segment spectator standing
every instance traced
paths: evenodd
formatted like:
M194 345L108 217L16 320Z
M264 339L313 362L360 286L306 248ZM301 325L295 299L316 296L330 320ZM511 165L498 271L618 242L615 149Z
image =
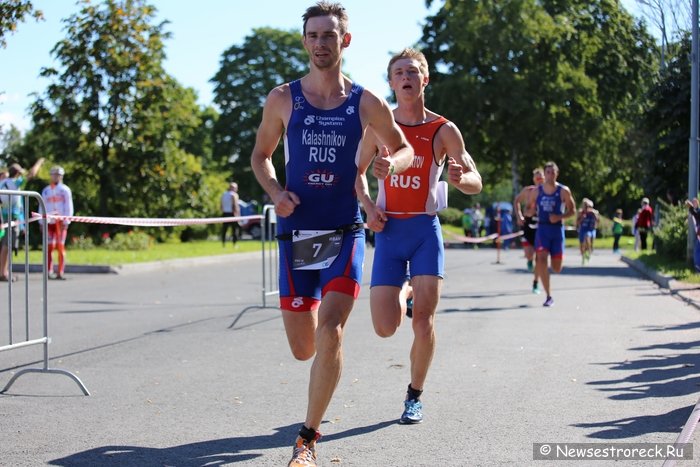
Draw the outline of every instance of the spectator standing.
M5 222L9 222L13 221L18 222L10 228L10 234L6 234L0 241L0 281L16 280L15 276L10 276L9 265L9 241L12 240L12 248L16 250L19 246L20 224L23 218L23 204L21 196L2 195L0 197L2 218ZM8 176L0 181L0 190L22 190L27 181L34 177L44 162L44 158L39 158L29 171L25 171L20 164L16 163L11 164L8 168Z
M619 242L623 232L623 222L622 218L623 214L622 209L617 209L614 216L613 221L612 232L614 240L613 247L613 253L619 253Z
M643 251L647 249L647 240L648 234L652 229L654 224L653 215L653 210L649 203L649 198L643 197L641 204L641 208L636 221L636 226L638 234L639 234L640 246Z
M462 226L465 237L472 237L472 231L474 224L473 214L471 210L467 208L463 210L462 221Z
M695 232L694 251L693 260L695 271L700 273L700 204L697 197L692 200L686 200L685 204L688 209L691 216L691 221Z
M476 203L473 209L472 218L473 218L472 229L472 236L476 238L481 236L482 230L484 226L484 215L482 211L479 203Z
M238 189L237 183L231 182L227 190L222 194L220 202L222 217L240 217L240 211ZM225 246L227 232L230 225L232 232L232 242L235 247L239 237L239 226L238 222L223 222L221 236L222 246Z
M47 224L48 270L50 279L65 280L65 243L67 235L67 230L70 223L70 219L48 219ZM55 166L50 169L50 184L43 189L41 195L46 206L46 210L47 214L72 217L74 212L73 204L72 193L69 187L63 183L63 179L65 172L63 168L59 166ZM58 263L58 267L55 274L53 268L53 252L57 250Z

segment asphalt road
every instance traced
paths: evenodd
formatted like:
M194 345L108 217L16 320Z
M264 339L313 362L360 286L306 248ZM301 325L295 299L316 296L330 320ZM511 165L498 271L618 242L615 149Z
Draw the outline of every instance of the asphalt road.
M368 284L373 250L368 249L363 290L348 323L345 336L345 369L324 422L318 452L321 466L438 466L608 465L613 461L533 461L533 443L673 443L690 415L700 392L699 310L664 291L607 251L597 251L590 265L581 267L577 252L568 250L563 273L552 278L555 307L542 308L543 296L530 293L531 280L520 251L504 251L498 264L494 249L446 251L446 277L437 316L438 347L423 397L425 422L414 426L397 425L409 376L410 320L393 337L384 340L373 334L369 313ZM49 283L50 367L71 371L81 379L92 395L84 396L74 381L62 374L24 373L0 399L0 466L193 466L218 465L285 466L305 411L309 363L295 361L290 354L278 309L261 307L261 261L258 254L240 254L216 259L147 267L126 268L119 274L72 274L67 281ZM0 353L0 389L22 368L42 368L42 347L34 346ZM29 275L30 335L40 332L40 299L38 275ZM24 323L22 304L25 283L23 277L14 286L13 334L21 340ZM0 292L0 346L8 344L7 289ZM619 460L615 466L661 465L662 460Z

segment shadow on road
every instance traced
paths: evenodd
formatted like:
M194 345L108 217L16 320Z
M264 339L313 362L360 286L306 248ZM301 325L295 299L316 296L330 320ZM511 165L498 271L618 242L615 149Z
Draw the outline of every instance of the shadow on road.
M72 467L90 467L97 466L106 467L167 466L190 467L210 465L221 465L258 459L260 463L269 466L270 462L264 462L264 450L288 447L291 456L292 445L299 429L300 423L274 428L274 433L267 435L236 437L204 441L163 448L153 448L141 446L122 446L118 445L104 446L73 454L66 457L49 461L49 465ZM323 440L328 441L346 438L370 433L397 424L396 419L362 427L355 428L342 432L324 436Z
M615 379L591 381L586 384L596 387L600 391L611 394L609 400L624 401L652 398L682 397L700 392L700 353L688 351L700 346L700 341L680 342L671 339L671 342L632 348L628 350L639 352L648 352L638 358L617 362L602 362L596 364L608 366L611 371L625 371L626 375ZM665 414L653 415L641 415L637 417L594 423L584 423L573 425L585 428L609 428L587 435L592 438L613 439L632 437L655 432L679 433L695 406L686 406ZM647 327L647 332L654 332L695 329L700 326L697 322L675 326L661 327ZM649 354L659 350L681 351L680 353L664 354Z
M573 426L581 428L602 428L586 436L591 438L611 440L616 439L621 439L640 436L645 434L663 432L676 433L680 432L684 424L695 407L691 405L683 408L676 409L664 414L654 415L643 415L636 417L632 417L593 423L584 423L574 424Z

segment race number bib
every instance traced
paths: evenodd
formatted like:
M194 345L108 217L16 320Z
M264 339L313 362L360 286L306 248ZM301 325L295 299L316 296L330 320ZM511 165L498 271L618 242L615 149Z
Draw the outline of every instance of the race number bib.
M298 270L316 270L325 269L330 266L340 253L342 245L343 233L336 230L295 230L292 237L293 245L293 269Z

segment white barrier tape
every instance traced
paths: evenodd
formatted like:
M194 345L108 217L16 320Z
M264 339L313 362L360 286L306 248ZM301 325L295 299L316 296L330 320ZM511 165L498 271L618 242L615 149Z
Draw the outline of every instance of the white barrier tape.
M72 222L103 224L111 224L129 226L152 227L161 227L226 223L257 219L263 220L264 216L260 215L241 216L235 217L201 218L188 218L182 219L160 218L137 218L115 217L68 216L55 215L51 214L43 215L36 213L32 213L32 221L44 218L51 220L66 220Z
M10 223L4 223L0 224L0 229L4 229L10 226L19 226L28 224L36 221L40 219L38 218L33 217L26 221L13 221Z
M467 243L481 243L492 240L502 241L518 237L523 235L523 231L519 231L511 234L501 235L500 236L496 233L487 236L481 237L468 237L450 233L449 235L456 240Z
M455 234L448 232L449 236L461 242L472 243L481 243L489 241L498 238L498 234L494 233L484 237L468 237Z

